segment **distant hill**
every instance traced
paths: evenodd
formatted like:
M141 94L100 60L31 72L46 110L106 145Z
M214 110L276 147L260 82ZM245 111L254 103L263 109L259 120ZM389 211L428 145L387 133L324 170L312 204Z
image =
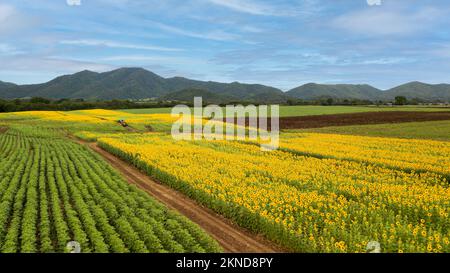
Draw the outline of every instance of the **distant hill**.
M305 100L311 100L323 98L346 99L375 100L380 97L382 91L369 85L357 85L345 84L329 85L321 84L309 83L293 89L285 93L292 97Z
M428 101L450 101L450 84L439 84L433 85L420 82L411 82L406 84L398 86L387 91L383 94L385 99L392 99L398 96L404 96L410 99L414 98L423 100Z
M285 93L276 88L258 84L245 84L237 82L225 83L193 80L181 77L164 78L154 73L141 68L122 68L108 72L99 73L86 70L70 75L61 76L43 84L17 85L0 81L0 98L9 99L35 97L41 97L57 99L67 98L72 99L80 98L90 100L135 99L157 98L167 100L192 101L193 96L200 95L208 99L213 103L224 103L236 101L244 101L256 103L283 103L292 98L301 99L307 101L330 98L338 100L350 99L377 101L392 101L397 96L404 96L409 99L419 99L425 101L450 101L450 84L438 84L434 85L418 82L412 82L384 91L366 84L323 84L309 83L290 90Z
M277 103L287 101L287 96L280 90L275 88L262 85L250 84L209 82L199 81L178 77L170 78L166 79L142 68L122 68L113 71L102 73L98 73L90 71L84 71L69 75L60 76L46 83L32 85L10 86L0 86L0 98L8 98L6 99L29 97L42 97L58 99L65 98L80 98L94 100L129 99L159 98L171 93L187 89L202 89L221 96L228 97L234 100L241 100L257 102Z
M0 98L4 96L3 95L5 95L4 97L6 98L9 97L9 93L12 92L8 90L12 90L18 87L16 85L12 83L0 81Z
M376 101L390 101L394 100L396 96L403 96L409 99L419 99L425 101L450 101L450 84L437 84L435 85L418 82L412 82L384 91L368 85L362 85L340 84L335 85L317 84L311 83L303 85L288 91L286 94L297 99L309 100L313 100L325 98L344 99L352 99Z
M15 84L7 82L0 81L0 88L8 88L16 86Z

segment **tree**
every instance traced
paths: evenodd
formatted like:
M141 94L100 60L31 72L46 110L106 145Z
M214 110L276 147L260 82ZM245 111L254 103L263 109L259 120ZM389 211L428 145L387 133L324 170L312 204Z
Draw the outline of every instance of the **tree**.
M407 104L407 100L406 97L402 96L396 96L395 99L395 105L405 105Z
M50 102L50 100L45 98L39 97L34 97L30 99L30 103L36 103L49 104Z
M287 101L287 104L291 106L299 104L297 103L299 102L295 99L292 99L290 97Z

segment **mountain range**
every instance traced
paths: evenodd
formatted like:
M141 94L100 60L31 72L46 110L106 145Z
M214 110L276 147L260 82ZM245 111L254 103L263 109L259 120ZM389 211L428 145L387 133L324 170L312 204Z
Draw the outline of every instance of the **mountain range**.
M412 82L386 90L381 90L366 84L334 84L336 85L309 83L285 92L273 87L257 84L246 84L237 82L227 83L194 80L181 77L164 78L154 73L141 68L121 68L110 72L99 73L86 70L74 74L61 76L43 84L19 85L0 81L0 98L7 99L35 97L42 97L56 99L66 98L71 99L80 98L88 100L135 99L155 98L166 100L192 101L193 96L201 96L206 98L205 100L212 103L221 103L235 101L245 101L259 103L282 103L291 99L314 100L327 98L340 99L352 99L378 101L391 101L397 96L403 96L409 99L417 99L425 101L450 101L450 84L429 84L418 82Z

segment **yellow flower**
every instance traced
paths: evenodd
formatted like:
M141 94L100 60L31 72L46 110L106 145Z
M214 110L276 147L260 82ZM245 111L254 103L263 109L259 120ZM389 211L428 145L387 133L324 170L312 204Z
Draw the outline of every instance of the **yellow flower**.
M140 166L146 165L159 180L170 183L177 183L183 188L189 188L193 198L208 199L200 201L220 201L230 205L247 209L249 213L262 218L269 224L261 228L268 228L272 225L285 229L289 235L300 241L306 240L308 245L313 244L325 251L327 245L331 249L342 252L360 249L355 247L356 242L350 238L373 238L382 236L386 249L395 248L397 240L410 243L412 249L424 249L429 245L413 237L419 234L426 238L425 219L415 220L416 215L425 215L432 211L440 211L442 214L435 214L432 220L436 227L445 227L448 220L444 215L450 212L450 188L441 184L443 177L433 171L420 173L409 172L379 164L382 155L373 158L373 164L356 160L346 160L338 158L320 158L299 155L286 151L262 152L258 145L241 142L219 140L213 141L174 141L170 135L158 134L115 134L97 137L99 144L109 150L136 161L137 154ZM390 228L383 234L374 234L369 231L381 226ZM350 138L355 146L364 146L366 139ZM447 234L444 228L435 228L430 234ZM355 150L355 154L347 153L357 159L361 154ZM337 242L331 241L331 237L344 238ZM395 146L398 142L389 140L387 144ZM338 138L344 145L347 139ZM319 134L319 138L328 138ZM249 219L240 219L243 223ZM265 231L274 233L270 229Z

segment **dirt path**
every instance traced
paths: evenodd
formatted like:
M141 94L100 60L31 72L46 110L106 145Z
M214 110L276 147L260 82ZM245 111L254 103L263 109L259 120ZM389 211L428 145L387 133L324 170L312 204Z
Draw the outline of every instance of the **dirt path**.
M197 224L215 239L216 239L226 252L233 253L243 252L246 253L268 253L283 252L283 250L259 236L253 234L237 226L227 219L217 214L211 210L202 206L178 192L169 187L156 182L151 178L126 162L107 152L102 149L95 143L89 143L78 141L82 144L87 145L105 159L125 177L129 183L135 184L168 207L177 211Z

